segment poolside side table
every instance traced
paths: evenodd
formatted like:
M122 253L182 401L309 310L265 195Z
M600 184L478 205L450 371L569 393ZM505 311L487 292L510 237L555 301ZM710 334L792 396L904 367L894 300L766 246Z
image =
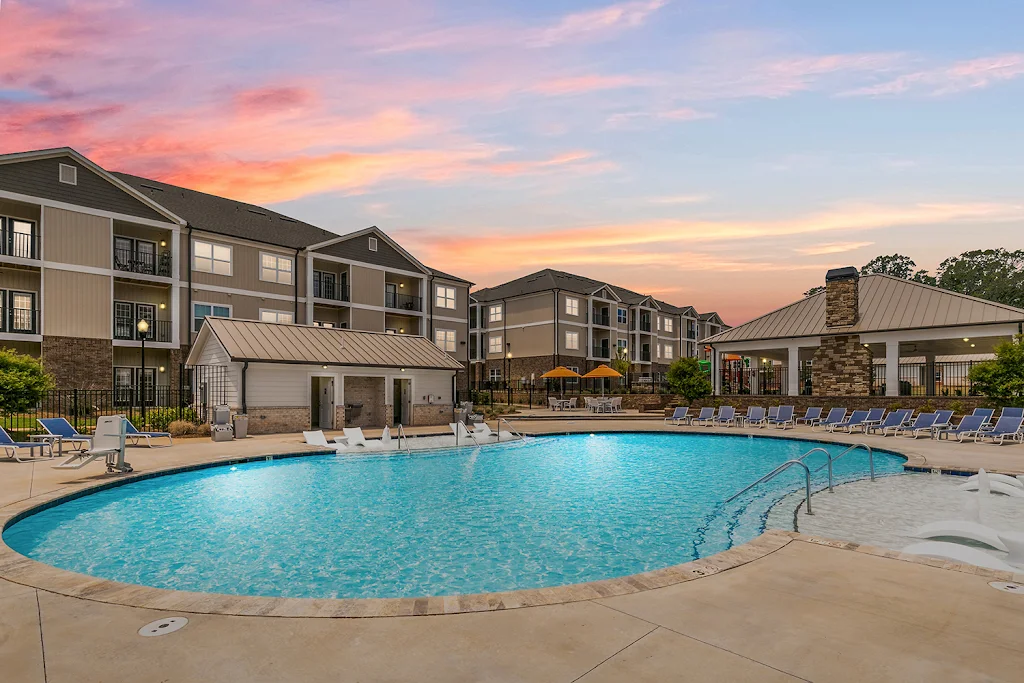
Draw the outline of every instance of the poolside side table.
M1008 549L1008 555L1005 562L1024 568L1024 532L1011 531L1007 532L999 531L998 535Z
M31 442L49 443L50 458L54 458L53 449L54 442L57 444L57 449L58 457L63 457L63 438L61 435L53 434L39 434L28 436Z

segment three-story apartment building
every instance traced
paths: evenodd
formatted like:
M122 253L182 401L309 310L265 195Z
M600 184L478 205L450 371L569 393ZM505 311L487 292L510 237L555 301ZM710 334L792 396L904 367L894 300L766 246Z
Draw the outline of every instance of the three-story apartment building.
M206 316L328 326L426 336L461 363L468 364L469 282L424 265L376 226L341 236L266 208L126 174L108 172L69 148L0 155L0 344L41 358L61 388L108 388L135 386L176 386L181 362ZM144 372L138 320L149 322Z
M699 343L715 325L705 320L691 306L681 307L608 283L551 269L546 269L500 285L474 292L469 313L471 374L474 382L503 380L534 380L554 366L564 365L583 374L600 364L608 364L622 350L641 376L652 376L666 371L673 360L681 356L699 356Z

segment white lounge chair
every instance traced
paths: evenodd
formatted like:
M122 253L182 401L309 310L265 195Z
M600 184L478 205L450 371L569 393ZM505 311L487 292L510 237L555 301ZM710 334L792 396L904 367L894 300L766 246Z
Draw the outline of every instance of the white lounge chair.
M1001 480L994 479L994 475L989 475L991 478L989 482L990 491L993 493L999 493L1011 497L1024 498L1024 489L1012 484L1009 484ZM959 486L959 490L968 491L981 491L981 485L979 480L971 481L969 481Z
M947 520L925 524L914 531L911 535L917 538L927 539L938 538L962 538L986 545L997 550L1005 552L1009 550L999 537L998 531L978 522L959 520Z
M360 427L356 427L352 428L343 428L344 437L339 437L334 440L340 443L340 439L344 439L345 444L349 447L361 446L366 447L368 444L366 439Z
M907 554L924 556L964 563L995 570L1017 572L1016 568L996 557L980 549L954 543L931 541L927 541L913 544L901 550Z
M98 419L95 432L92 437L92 443L89 449L76 452L59 464L52 467L56 469L79 469L99 458L105 458L107 472L132 472L131 464L124 461L124 455L126 439L126 430L125 419L120 416L103 416Z
M1024 490L1024 483L1019 476L1016 478L1006 475L995 473L986 473L990 483L994 481L999 481L1011 486ZM980 475L973 475L967 479L965 483L958 486L959 490L967 491L978 490L980 479Z
M471 441L479 445L479 441L474 433L468 430L464 423L460 422L454 422L448 424L454 435L457 446L462 444L465 441Z
M344 444L340 443L333 443L328 442L322 430L315 431L303 431L304 442L308 445L336 450L344 447Z
M479 436L488 437L492 437L499 440L499 433L492 430L486 422L482 422L474 425L474 433Z

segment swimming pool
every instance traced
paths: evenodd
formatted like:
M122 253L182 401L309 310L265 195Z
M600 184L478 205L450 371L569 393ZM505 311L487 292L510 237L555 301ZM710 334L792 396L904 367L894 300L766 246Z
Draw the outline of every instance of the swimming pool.
M820 444L784 439L692 434L620 434L548 436L518 443L405 454L307 456L209 468L156 477L92 493L27 516L6 529L2 537L9 547L43 563L102 578L159 588L244 595L295 597L406 597L503 591L585 582L638 573L697 559L747 541L762 532L770 505L802 484L803 471L796 467L726 507L722 501L775 466ZM857 451L836 462L837 480L867 476L867 455ZM902 457L876 452L877 473L901 472ZM826 462L822 454L807 458L812 467ZM818 485L825 482L824 470L816 475ZM835 455L844 447L825 445Z

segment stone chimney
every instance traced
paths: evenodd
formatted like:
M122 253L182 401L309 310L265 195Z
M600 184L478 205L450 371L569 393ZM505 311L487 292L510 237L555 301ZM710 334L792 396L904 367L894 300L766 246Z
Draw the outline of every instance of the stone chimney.
M854 266L829 270L826 275L826 324L828 328L841 327L850 327L858 321L859 313L859 300L858 289L859 273Z

